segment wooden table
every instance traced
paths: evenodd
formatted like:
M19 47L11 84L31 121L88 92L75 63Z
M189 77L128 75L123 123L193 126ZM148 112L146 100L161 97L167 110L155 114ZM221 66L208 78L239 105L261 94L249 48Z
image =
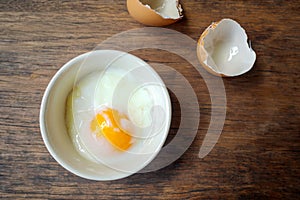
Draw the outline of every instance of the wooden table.
M300 75L299 71L300 61L300 39L299 35L300 21L299 13L300 7L299 1L280 1L276 0L256 1L222 1L182 0L185 18L181 21L166 28L184 33L196 41L205 28L212 22L225 18L232 18L238 21L246 30L258 57L252 71L236 78L223 78L227 99L227 115L222 134L213 150L203 160L197 156L210 121L211 107L210 97L203 79L187 61L169 52L152 49L131 52L149 62L163 63L174 68L185 76L192 86L198 97L201 113L199 128L195 140L183 156L171 165L158 171L144 174L136 174L127 178L115 181L101 182L86 180L76 176L61 167L49 154L42 140L39 128L39 112L41 100L46 87L52 77L62 65L75 56L92 50L97 44L118 33L136 28L144 27L129 16L124 0L87 0L75 1L67 0L31 1L1 0L0 5L0 131L0 153L0 199L7 199L189 199L205 199L209 198L234 199L297 199L300 189L300 92ZM180 114L175 108L170 134L173 137L180 122ZM171 95L173 105L176 96Z

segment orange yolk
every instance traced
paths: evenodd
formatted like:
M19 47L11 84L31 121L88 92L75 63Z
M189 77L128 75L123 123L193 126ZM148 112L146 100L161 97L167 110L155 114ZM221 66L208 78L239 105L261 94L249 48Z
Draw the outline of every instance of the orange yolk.
M126 132L119 126L121 118L126 119L127 119L127 117L123 115L119 115L121 114L116 110L110 108L106 108L96 115L94 119L91 122L90 127L93 133L94 132L99 137L103 135L113 146L120 150L126 151L131 145L131 136Z

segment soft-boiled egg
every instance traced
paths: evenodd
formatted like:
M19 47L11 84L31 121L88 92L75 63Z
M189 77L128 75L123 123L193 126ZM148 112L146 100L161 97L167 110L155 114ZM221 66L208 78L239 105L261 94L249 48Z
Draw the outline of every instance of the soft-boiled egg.
M144 85L141 87L140 82L131 74L124 70L120 69L110 68L110 69L90 74L85 77L74 85L72 92L67 96L66 121L69 134L75 147L80 154L87 159L94 162L99 162L113 167L119 169L131 169L125 166L120 167L118 163L124 163L130 156L145 153L153 153L154 149L147 151L147 144L152 141L153 132L154 128L150 126L152 123L152 115L154 102L153 98L159 86L151 85ZM163 120L158 117L159 122Z

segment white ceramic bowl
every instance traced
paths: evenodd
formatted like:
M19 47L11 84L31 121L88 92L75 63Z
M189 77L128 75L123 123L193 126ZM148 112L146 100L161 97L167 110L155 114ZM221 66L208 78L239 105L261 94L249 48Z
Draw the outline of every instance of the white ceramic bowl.
M169 130L171 118L171 109L170 98L163 82L157 73L146 63L142 60L130 54L118 51L110 50L98 50L83 54L73 59L64 65L54 76L47 87L42 100L40 111L40 128L43 140L48 150L55 160L62 166L69 171L83 178L94 180L113 180L123 178L139 171L152 161L158 153L165 141ZM146 78L153 77L157 82L157 84L164 85L160 94L152 98L160 98L164 103L165 118L166 122L160 131L155 137L152 142L148 143L150 149L157 149L144 155L137 155L137 158L132 157L130 162L135 168L130 171L116 169L107 165L90 161L81 156L74 147L72 142L68 134L65 122L65 114L66 100L68 95L72 90L74 83L92 72L104 70L107 66L120 65L127 67L142 67L148 72L141 75Z

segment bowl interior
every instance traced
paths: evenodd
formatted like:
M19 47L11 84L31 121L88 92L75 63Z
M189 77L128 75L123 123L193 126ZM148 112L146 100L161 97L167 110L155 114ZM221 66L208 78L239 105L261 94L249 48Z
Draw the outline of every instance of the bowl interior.
M133 154L128 160L130 164L126 168L118 166L111 166L106 164L101 164L89 161L80 155L74 147L70 138L67 132L65 121L65 109L67 96L71 91L76 81L87 75L96 71L104 70L109 66L121 66L129 70L136 68L141 68L146 69L140 75L146 79L150 77L159 84L164 86L163 82L154 70L146 63L140 59L130 54L118 51L108 50L97 50L81 55L66 63L55 75L50 82L46 90L42 101L40 113L40 126L43 139L48 150L58 163L71 172L84 178L95 180L111 180L123 178L132 174L140 170L148 164L157 155L165 140L168 133L171 119L171 112L170 99L166 88L162 86L160 93L154 97L163 102L165 113L165 124L157 135L154 135L153 142L146 144L150 147L147 149L156 149L150 151L145 154Z

